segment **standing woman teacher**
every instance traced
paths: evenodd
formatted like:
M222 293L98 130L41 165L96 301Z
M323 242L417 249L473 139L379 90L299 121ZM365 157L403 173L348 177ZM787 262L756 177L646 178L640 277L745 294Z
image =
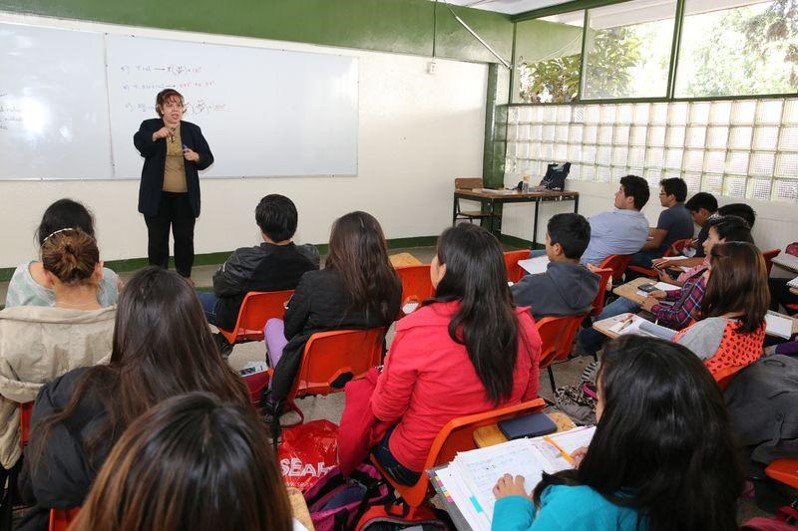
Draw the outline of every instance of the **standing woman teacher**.
M174 89L166 89L157 94L156 109L160 118L144 120L134 138L134 145L145 159L140 185L138 210L144 215L148 231L148 264L168 268L169 246L169 230L171 225L174 241L174 254L176 270L183 277L190 278L194 257L193 239L195 222L200 213L200 192L198 171L206 169L215 160L199 127L195 124L183 121L184 103L182 95Z

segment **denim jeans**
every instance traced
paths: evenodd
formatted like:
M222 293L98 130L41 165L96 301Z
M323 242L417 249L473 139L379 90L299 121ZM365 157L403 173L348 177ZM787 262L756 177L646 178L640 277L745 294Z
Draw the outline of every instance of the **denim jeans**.
M210 324L217 325L216 316L217 306L219 302L219 298L214 293L210 292L197 291L196 292L201 304L207 320Z
M389 440L395 428L391 428L377 445L372 450L373 455L386 472L399 483L405 485L413 485L418 482L421 474L411 470L400 463L392 454L389 447Z
M603 334L592 328L580 329L578 336L578 344L586 353L595 356L597 352L602 346L607 337ZM605 307L601 314L594 320L598 321L625 313L635 313L640 310L640 305L622 297L620 297Z

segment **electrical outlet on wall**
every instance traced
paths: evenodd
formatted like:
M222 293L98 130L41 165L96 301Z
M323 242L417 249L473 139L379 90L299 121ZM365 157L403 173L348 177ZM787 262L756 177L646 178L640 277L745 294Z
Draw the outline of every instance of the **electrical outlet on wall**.
M430 75L434 75L436 71L437 65L435 61L434 60L427 63L427 73Z

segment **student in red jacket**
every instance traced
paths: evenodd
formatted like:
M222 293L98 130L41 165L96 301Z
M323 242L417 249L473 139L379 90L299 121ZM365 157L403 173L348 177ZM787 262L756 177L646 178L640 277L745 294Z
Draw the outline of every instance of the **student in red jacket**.
M527 308L515 308L507 282L503 256L497 238L480 227L468 223L445 230L439 239L436 255L431 264L431 279L437 294L419 309L397 323L395 337L370 402L373 413L381 421L394 425L372 451L378 461L398 482L409 485L417 482L434 439L445 424L457 417L481 412L531 399L537 396L541 340Z

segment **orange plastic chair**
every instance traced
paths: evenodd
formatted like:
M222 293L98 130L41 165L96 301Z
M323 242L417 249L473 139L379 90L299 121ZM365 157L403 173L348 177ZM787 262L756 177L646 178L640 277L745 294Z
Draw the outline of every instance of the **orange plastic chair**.
M777 248L778 249L773 249L762 253L766 266L768 277L770 274L772 269L773 263L773 259L780 254L781 250Z
M798 312L798 304L794 304L788 303L786 304L784 304L785 309L793 313Z
M23 448L29 443L31 417L34 401L23 403L19 403L20 437L20 444Z
M530 251L525 249L523 250L517 250L504 252L504 257L508 281L515 283L519 281L523 276L524 270L518 263L519 260L523 260L529 258Z
M456 418L448 422L437 435L428 454L424 467L424 471L449 462L460 452L476 448L473 435L475 430L484 426L495 424L499 421L540 411L545 407L545 403L542 399L538 398L534 400L490 411ZM430 485L428 475L424 472L417 483L411 486L402 485L398 483L383 469L372 455L371 461L385 478L398 493L410 509L410 515L428 499L428 493Z
M434 290L430 277L430 264L398 266L395 269L402 283L402 305L409 299L414 299L420 302L433 296ZM400 317L405 314L400 309Z
M76 518L80 510L80 506L75 508L65 509L50 509L49 527L49 531L67 531L70 525Z
M595 270L594 272L600 276L599 283L599 289L595 298L592 304L592 309L588 315L595 316L600 315L604 308L606 298L607 288L613 275L613 270L609 268Z
M625 272L632 257L631 254L622 255L620 254L614 254L606 257L599 266L599 269L612 269L613 282L620 282Z
M304 423L304 415L295 403L296 398L311 395L324 395L342 391L345 383L353 379L361 378L373 367L380 366L383 356L383 341L386 331L383 327L364 330L340 330L314 333L305 345L300 366L293 385L286 399L286 410L294 410L300 417L298 424Z
M765 470L766 475L771 478L795 489L798 489L798 459L789 459L785 458L775 460L768 465Z
M567 359L582 321L587 315L582 314L573 316L557 316L545 317L535 323L542 340L542 349L540 357L539 366L548 370L552 392L557 392L552 367L553 362Z
M231 345L244 341L260 341L264 340L263 329L267 321L272 318L283 318L285 311L285 303L293 296L294 290L285 290L269 292L249 292L245 297L240 308L235 327L231 332L219 328L220 332Z
M691 238L684 238L686 239L677 240L670 245L663 255L663 257L677 256L691 240ZM631 265L627 268L647 277L657 277L657 272L652 268L648 268L640 266Z

